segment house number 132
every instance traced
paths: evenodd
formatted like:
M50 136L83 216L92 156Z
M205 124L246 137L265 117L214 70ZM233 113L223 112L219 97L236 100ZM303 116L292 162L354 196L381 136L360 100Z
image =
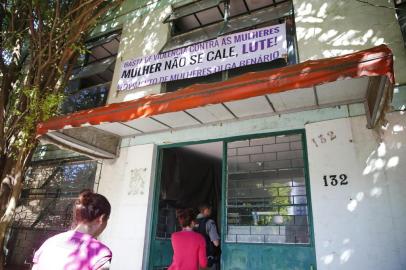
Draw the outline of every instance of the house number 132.
M329 176L324 175L323 178L324 182L324 186L329 186L329 185L333 186L342 185L346 185L348 184L347 175L345 174L339 174L341 175L327 175ZM338 176L338 178L336 177Z

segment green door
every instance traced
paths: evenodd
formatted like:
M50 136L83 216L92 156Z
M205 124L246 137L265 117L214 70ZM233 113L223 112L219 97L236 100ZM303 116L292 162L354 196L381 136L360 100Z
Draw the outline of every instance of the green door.
M223 145L223 141L214 141L216 142L172 146L161 147L159 153L160 159L155 186L154 207L154 212L152 223L151 243L149 261L149 269L153 270L162 269L166 269L170 264L172 260L173 252L170 240L172 233L180 230L176 217L176 208L193 208L197 210L198 206L204 203L212 204L214 213L218 213L221 197Z
M151 247L150 260L150 264L149 269L154 270L165 270L170 264L172 260L173 253L171 244L170 239L154 239L151 243Z
M306 159L304 135L300 133L275 136L259 137L229 141L225 146L226 165L224 169L224 193L225 203L223 207L222 270L258 270L269 269L282 270L287 269L292 270L316 269L316 264L312 228L309 190L306 169Z
M155 180L153 208L152 221L152 228L150 238L150 246L148 262L148 270L165 270L171 264L173 253L170 238L172 232L176 231L176 225L172 219L166 220L167 217L175 216L174 210L164 203L161 199L160 193L161 189L161 180L164 169L163 168L164 149L160 148L158 152L158 165Z
M224 142L222 187L221 224L222 251L221 270L230 270L299 269L316 269L316 264L310 202L310 191L308 182L305 140L303 132L291 132L279 135L261 136L252 136L245 138L230 139ZM170 233L178 229L174 218L169 220L168 216L174 217L174 210L159 199L159 186L156 182L155 194L154 213L149 260L149 269L153 270L164 269L171 263L173 253L170 241Z

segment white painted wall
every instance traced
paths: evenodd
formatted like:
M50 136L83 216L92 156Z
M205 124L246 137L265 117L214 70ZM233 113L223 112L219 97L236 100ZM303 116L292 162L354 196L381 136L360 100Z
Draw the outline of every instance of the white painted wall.
M123 138L121 147L126 147L134 145L153 143L159 145L171 144L175 143L191 141L199 141L211 139L227 138L235 136L285 131L297 129L303 129L305 124L333 119L355 116L364 114L364 105L361 103L313 110L256 118L241 119L228 121L224 121L197 127L190 127L171 130L157 133L143 134L132 137Z
M387 44L392 50L394 54L395 64L394 63L396 82L402 84L406 83L406 54L399 24L397 20L392 0L367 0L371 5L355 0L336 0L332 1L318 0L293 0L295 12L295 20L300 62L310 59L318 59L342 55L373 47L382 44ZM387 6L389 8L378 7L373 5Z
M360 270L378 269L397 270L406 269L406 259L403 255L406 248L406 235L404 231L406 224L406 182L404 178L406 163L406 123L405 112L394 112L387 115L389 126L382 132L382 143L376 131L366 129L366 117L361 116L318 122L305 125L307 138L316 249L318 269L339 269ZM112 204L112 215L107 228L101 238L113 251L112 270L141 269L143 254L147 246L145 240L148 223L147 218L148 204L153 194L151 185L155 170L156 146L149 144L122 148L120 156L117 160L103 162L99 192L107 196ZM323 175L336 174L344 173L348 175L349 185L324 187ZM336 137L332 142L327 134L332 130ZM321 144L319 137L320 133L328 140ZM318 141L318 148L312 141L313 137ZM191 137L184 137L182 141L188 141Z
M309 124L305 126L306 130L315 236L316 255L319 270L330 269L346 269L360 270L374 269L397 270L406 269L406 236L404 228L406 227L406 182L404 176L406 172L406 118L403 112L394 112L386 116L390 124L380 137L376 131L365 129L366 120L363 116L333 120ZM348 175L348 185L324 186L323 175L342 174ZM327 134L333 131L337 137L332 141ZM325 143L320 142L320 134L327 139ZM318 147L312 140L317 140Z
M107 101L108 104L115 103L137 99L147 95L159 93L161 92L161 84L153 85L128 91L117 91L117 84L121 74L121 65L124 61L135 58L159 53L159 52L165 44L170 33L170 29L169 25L162 22L170 13L171 9L169 5L157 8L153 5L151 5L148 12L131 17L133 18L128 17L126 21L124 22L117 60L115 66L112 83Z
M147 225L147 216L149 197L153 195L151 182L155 173L156 147L151 144L129 147L122 150L119 158L112 161L104 161L102 169L98 192L106 196L112 205L112 211L107 228L101 236L100 240L110 247L113 253L111 270L137 270L142 268L142 264Z
M300 62L310 59L319 59L346 54L373 47L382 44L388 44L394 53L396 83L401 84L406 84L406 53L400 29L393 6L392 0L369 0L371 4L387 6L390 8L377 7L354 0L339 0L335 1L313 0L293 0L298 48ZM161 92L161 84L138 88L134 90L118 92L117 87L122 62L132 58L154 54L158 53L165 44L170 34L170 25L162 22L171 11L170 3L174 3L179 1L150 1L144 6L137 2L133 1L126 1L118 11L122 15L111 21L101 24L97 29L102 31L122 25L122 35L112 84L107 101L108 104L137 99L144 96ZM137 9L137 5L144 7Z

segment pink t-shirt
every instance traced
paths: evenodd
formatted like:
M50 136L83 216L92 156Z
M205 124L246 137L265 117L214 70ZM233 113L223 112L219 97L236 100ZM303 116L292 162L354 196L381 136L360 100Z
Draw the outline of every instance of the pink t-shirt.
M173 233L171 239L172 245L174 252L173 261L171 265L168 270L198 270L200 265L201 268L205 268L207 265L206 249L206 245L204 237L198 233L191 231L185 231L187 230Z
M109 248L94 238L90 235L74 231L68 231L54 236L45 241L41 247L36 251L33 260L33 262L38 270L97 270L112 258L112 254Z

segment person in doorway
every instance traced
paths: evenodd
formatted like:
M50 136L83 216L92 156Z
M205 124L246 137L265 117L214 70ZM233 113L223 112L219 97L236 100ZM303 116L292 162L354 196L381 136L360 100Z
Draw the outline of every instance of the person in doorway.
M206 248L205 239L200 234L193 231L194 222L193 221L193 217L194 217L192 209L178 209L176 213L179 223L183 230L178 232L173 233L171 237L171 241L174 253L172 263L167 270L197 270L200 268L207 268Z
M219 269L220 255L221 251L220 250L220 238L217 229L216 225L213 219L210 218L212 213L212 207L208 204L202 204L199 208L200 213L198 215L196 219L195 231L196 231L203 235L205 239L206 243L206 252L208 260L208 268L215 270Z
M108 247L96 239L105 229L111 212L111 205L103 195L95 193L89 190L83 190L80 194L74 205L74 214L73 230L58 234L46 240L39 249L35 252L33 260L33 270L108 270L112 257L112 253Z

